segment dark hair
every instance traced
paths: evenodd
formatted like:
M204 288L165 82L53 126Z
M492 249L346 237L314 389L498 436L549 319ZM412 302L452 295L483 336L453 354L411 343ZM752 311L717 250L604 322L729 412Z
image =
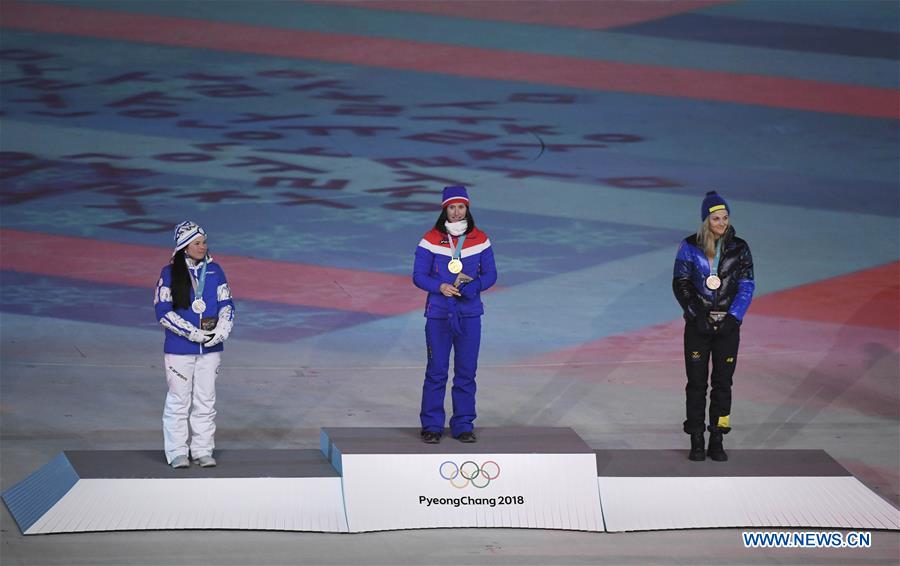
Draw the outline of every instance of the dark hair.
M176 252L172 259L171 282L171 289L173 309L187 309L190 307L191 285L186 259L185 250L181 249Z
M435 229L446 234L447 230L444 224L448 219L447 209L445 206L437 219L435 225ZM467 222L467 228L465 233L468 234L475 228L475 221L467 205L465 218Z

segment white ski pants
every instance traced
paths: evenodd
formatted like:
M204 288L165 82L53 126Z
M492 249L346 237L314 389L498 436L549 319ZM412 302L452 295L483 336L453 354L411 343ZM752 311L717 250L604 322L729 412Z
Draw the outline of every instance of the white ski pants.
M165 371L168 388L163 415L164 447L168 463L178 456L189 456L194 459L212 454L214 448L215 420L216 413L215 406L216 395L215 383L219 369L221 352L214 352L201 355L185 355L165 354Z

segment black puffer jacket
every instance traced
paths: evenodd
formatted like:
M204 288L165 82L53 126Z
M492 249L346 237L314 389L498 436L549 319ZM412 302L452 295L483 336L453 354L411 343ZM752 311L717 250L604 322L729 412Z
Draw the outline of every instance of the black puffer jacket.
M673 276L673 291L677 300L682 308L686 319L692 319L700 315L705 315L711 311L726 311L741 322L751 302L755 287L752 256L748 244L743 239L736 237L734 228L730 226L724 236L718 271L718 275L722 282L721 286L715 291L707 288L705 282L710 273L710 263L702 249L698 246L696 235L691 235L682 241L676 257Z

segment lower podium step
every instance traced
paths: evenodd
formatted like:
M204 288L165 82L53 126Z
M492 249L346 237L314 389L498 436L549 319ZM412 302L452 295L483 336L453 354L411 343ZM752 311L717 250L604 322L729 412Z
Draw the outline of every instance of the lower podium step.
M596 459L593 450L570 428L500 428L479 428L477 444L463 444L445 434L440 444L424 444L415 428L324 428L321 435L322 450L342 476L349 531L353 532L400 529L446 527L508 527L600 531L604 530L597 483Z
M601 502L608 532L699 528L750 527L836 528L875 530L900 530L900 511L870 490L822 450L728 450L729 461L725 463L712 461L694 462L686 460L687 450L599 450L597 456Z
M340 477L318 450L223 450L215 452L219 467L172 470L166 462L162 450L154 451L67 451L3 494L3 500L24 534L101 531L179 529L237 529L328 532L347 532Z

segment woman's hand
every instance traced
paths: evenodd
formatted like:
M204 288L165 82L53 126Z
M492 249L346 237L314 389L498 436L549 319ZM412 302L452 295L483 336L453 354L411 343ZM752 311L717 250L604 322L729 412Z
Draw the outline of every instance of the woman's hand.
M737 320L735 316L728 314L722 321L718 326L718 333L721 335L730 335L740 326L741 322Z
M202 344L208 340L207 334L203 331L197 328L192 329L189 334L188 336L187 336L189 340L193 342Z
M449 297L457 297L461 296L460 291L455 287L447 283L442 283L440 286L440 291L444 296Z

